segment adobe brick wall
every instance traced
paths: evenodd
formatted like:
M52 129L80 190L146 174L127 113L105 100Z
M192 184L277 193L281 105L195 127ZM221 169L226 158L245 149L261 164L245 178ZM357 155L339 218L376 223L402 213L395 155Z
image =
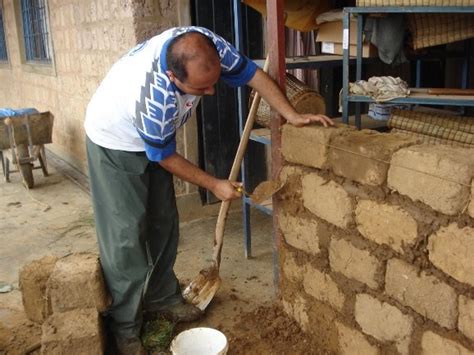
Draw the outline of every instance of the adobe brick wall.
M474 354L474 235L473 200L474 152L468 149L419 144L415 139L395 134L351 130L344 127L328 128L314 126L301 128L283 127L282 151L285 162L280 178L287 183L280 193L279 223L283 238L281 248L281 292L284 309L300 323L304 330L314 335L324 349L343 354L380 354L459 353ZM318 153L313 147L322 147Z
M98 86L114 62L136 44L170 27L189 24L189 1L185 0L174 1L162 0L51 0L47 1L54 67L46 75L23 64L18 30L22 23L15 15L19 8L18 1L4 0L4 21L9 60L8 65L0 65L0 107L34 107L41 111L51 111L54 116L53 143L46 147L86 173L85 136L83 125L87 104ZM192 123L177 133L177 150L192 161L197 161L196 124ZM197 192L197 188L176 180L176 195L183 195Z

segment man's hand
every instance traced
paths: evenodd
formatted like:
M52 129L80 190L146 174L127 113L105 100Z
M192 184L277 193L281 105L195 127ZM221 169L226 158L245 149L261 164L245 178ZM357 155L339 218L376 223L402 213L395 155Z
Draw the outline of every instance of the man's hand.
M332 126L334 125L334 121L328 117L324 115L320 114L298 114L286 119L288 120L287 121L294 126L299 127L315 122L319 122L323 124L325 128L326 127Z
M227 180L216 180L213 186L210 190L219 200L226 201L239 198L241 197L241 193L237 191L237 188L243 184Z

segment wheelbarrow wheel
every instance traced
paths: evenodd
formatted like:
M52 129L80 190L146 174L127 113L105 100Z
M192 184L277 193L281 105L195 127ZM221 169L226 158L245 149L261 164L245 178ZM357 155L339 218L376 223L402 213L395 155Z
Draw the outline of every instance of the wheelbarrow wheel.
M24 182L25 184L28 188L32 188L34 186L33 169L33 164L29 163L19 163L18 166ZM29 158L29 153L28 148L25 144L21 144L17 146L17 151L18 157L21 161L22 158Z
M29 163L23 163L25 164L20 164L20 171L25 183L28 188L33 188L34 184L33 171L33 164Z

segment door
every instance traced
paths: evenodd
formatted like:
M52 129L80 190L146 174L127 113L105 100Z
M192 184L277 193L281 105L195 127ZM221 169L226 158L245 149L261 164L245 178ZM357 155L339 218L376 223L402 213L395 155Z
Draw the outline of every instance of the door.
M199 147L200 167L207 172L219 178L227 178L229 174L239 141L239 128L237 94L237 90L228 86L222 82L218 82L215 95L203 97L197 111L199 132ZM230 42L234 43L233 12L233 0L193 0L192 5L192 17L194 25L206 27ZM262 58L263 39L261 14L242 4L243 53L250 58ZM257 162L259 155L264 162L264 152L262 147L256 147L253 143L249 148L249 155L254 157ZM200 191L204 203L217 202L216 198L209 191ZM265 164L258 164L251 177L256 177L265 174ZM245 90L247 99L248 103L248 90Z

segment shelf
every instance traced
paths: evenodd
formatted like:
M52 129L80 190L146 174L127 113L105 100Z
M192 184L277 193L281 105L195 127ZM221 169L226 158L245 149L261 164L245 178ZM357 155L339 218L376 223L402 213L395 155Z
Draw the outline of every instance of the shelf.
M317 69L323 67L327 68L342 65L343 55L320 54L322 55L310 56L299 56L286 58L286 69ZM410 59L414 60L421 59L431 59L436 60L449 57L454 58L459 58L464 56L465 52L453 51L448 51L450 52L437 53L437 55L428 57L425 55L419 55ZM365 63L378 62L379 60L378 56L376 57L363 58ZM254 59L253 61L262 69L264 65L265 59ZM351 56L348 63L351 65L356 63L356 56Z
M347 7L342 11L349 13L371 14L388 13L474 13L474 6L401 6L397 7Z
M327 67L341 66L343 57L342 55L321 54L316 56L302 56L292 57L286 58L286 69L317 69L322 67L329 68ZM265 59L255 59L253 60L259 67L263 68L264 63ZM356 56L350 57L349 64L356 64ZM374 57L372 58L364 58L368 61L378 61L378 57Z
M251 131L250 138L251 140L267 145L271 145L271 130L267 128L261 128L259 129L254 129Z
M254 204L250 198L246 197L244 197L244 203L245 203L265 213L266 214L271 216L273 213L272 199L271 198L265 201L260 204Z
M410 89L411 93L408 97L404 98L396 98L389 101L383 103L396 104L414 104L437 105L467 106L474 106L474 96L470 95L435 95L427 94L426 90L420 89ZM372 103L377 102L370 97L366 96L355 95L351 95L347 97L349 102L357 102Z
M362 61L363 63L361 43L365 17L371 14L410 13L429 13L433 14L440 13L449 13L453 14L474 13L474 6L404 6L400 7L347 7L343 9L343 33L346 45L344 49L343 58L343 85L341 98L342 108L342 114L344 122L348 122L349 103L355 103L355 108L356 116L360 118L360 103L373 103L377 101L367 96L357 95L351 95L349 92L349 62L353 60L349 55L349 49L347 44L349 40L350 28L350 18L351 14L360 14L357 18L357 48L356 71L355 81L362 80ZM405 98L396 98L386 102L392 104L411 104L426 105L449 106L474 106L474 96L446 95L432 95L428 94L426 89L411 89L411 94ZM469 60L465 59L463 62L462 73L463 73L462 84L463 89L467 86L467 73L469 73ZM356 126L360 129L360 119L356 118ZM420 59L427 56L425 55L414 59ZM465 46L465 58L468 52ZM418 63L417 65L417 75L419 71ZM417 76L417 83L420 81ZM457 56L457 53L451 54Z

